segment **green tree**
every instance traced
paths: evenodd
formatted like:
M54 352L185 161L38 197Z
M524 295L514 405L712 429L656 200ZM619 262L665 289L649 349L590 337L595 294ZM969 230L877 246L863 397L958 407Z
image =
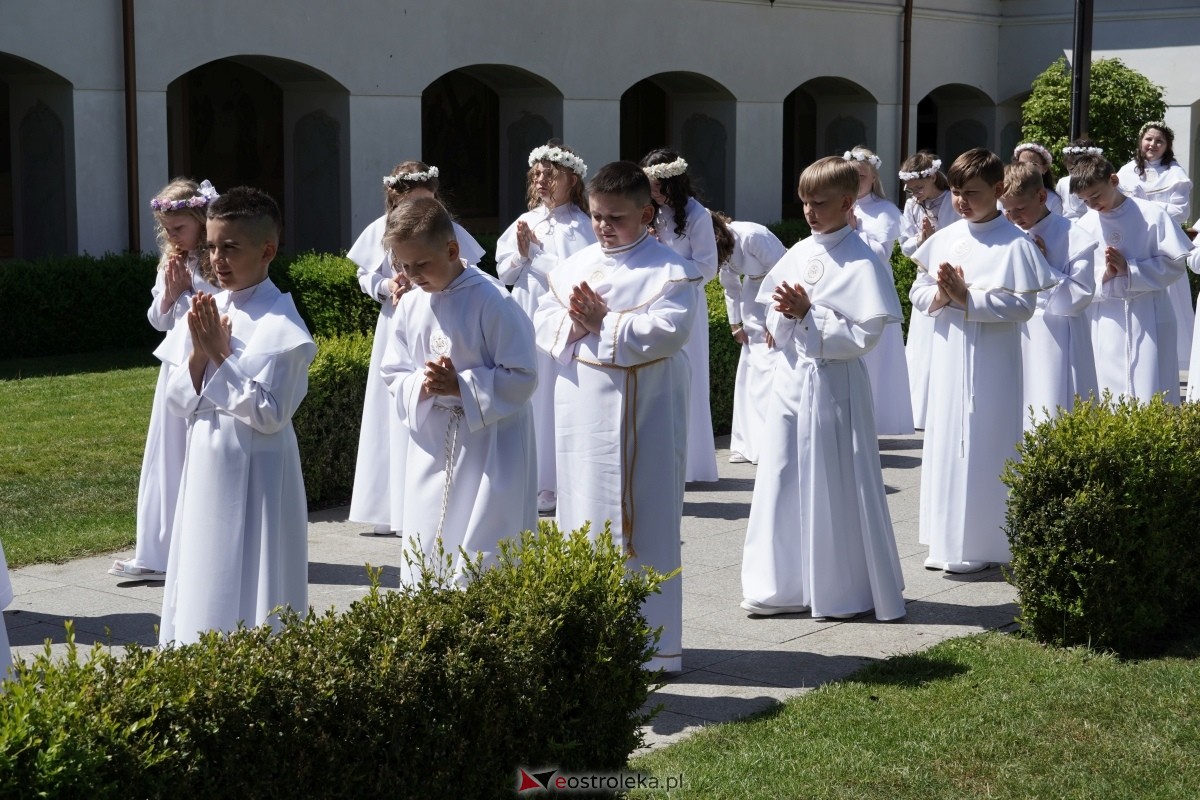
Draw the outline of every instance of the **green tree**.
M1101 59L1093 62L1091 68L1087 135L1103 149L1107 157L1117 168L1134 156L1139 128L1147 121L1163 119L1166 109L1162 88L1116 59ZM1065 171L1060 150L1069 143L1070 126L1071 72L1065 57L1061 56L1033 81L1031 95L1022 106L1022 136L1024 141L1034 141L1044 145L1054 154L1059 175Z

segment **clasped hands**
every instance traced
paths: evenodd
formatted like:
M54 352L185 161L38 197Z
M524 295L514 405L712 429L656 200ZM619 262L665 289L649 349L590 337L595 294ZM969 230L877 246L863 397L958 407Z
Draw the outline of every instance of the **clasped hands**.
M422 387L429 395L448 397L462 397L458 381L456 369L448 356L441 356L435 360L426 361Z
M944 262L938 267L937 282L938 289L930 308L931 312L943 307L952 302L965 310L968 300L968 286L965 281L963 268Z
M573 338L578 338L586 332L599 334L603 320L608 311L607 302L594 290L585 281L573 288L568 300L568 314L573 323Z
M775 302L774 309L789 318L799 319L807 315L811 307L811 301L805 289L801 286L793 286L784 281L774 291L772 298Z
M1105 282L1119 276L1124 276L1128 274L1128 262L1124 255L1115 247L1111 246L1107 246L1105 250L1105 261L1106 269L1101 280Z
M202 357L207 361L211 361L219 367L231 353L232 326L229 315L219 315L213 295L199 290L192 300L191 307L187 315L187 321L193 344L193 359Z

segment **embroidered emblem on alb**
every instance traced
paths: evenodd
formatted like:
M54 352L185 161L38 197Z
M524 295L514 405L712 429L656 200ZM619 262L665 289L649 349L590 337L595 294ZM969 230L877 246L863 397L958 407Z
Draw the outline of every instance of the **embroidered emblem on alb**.
M1110 230L1106 236L1106 241L1111 245L1118 245L1122 240L1121 232L1117 230Z
M822 261L818 259L813 259L807 265L802 276L805 282L811 284L817 283L823 275L824 270L824 266Z
M957 241L952 248L952 255L957 259L961 259L966 257L970 253L972 246L971 240L965 238Z
M595 270L589 277L589 282L594 283L601 281L605 278L605 273L600 270Z
M433 353L440 357L448 356L451 350L452 344L451 338L441 331L435 331L430 338L430 346Z

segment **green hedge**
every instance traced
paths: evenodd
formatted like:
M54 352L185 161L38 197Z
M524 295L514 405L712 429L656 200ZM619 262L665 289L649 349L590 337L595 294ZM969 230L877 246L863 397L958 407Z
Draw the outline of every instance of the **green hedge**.
M96 646L84 660L73 650L58 664L47 653L20 671L0 706L0 798L57 797L122 798L197 797L412 798L513 796L518 767L613 771L641 744L640 726L649 720L643 709L654 677L641 669L653 641L640 612L641 603L662 581L655 573L627 573L625 556L606 536L594 547L580 531L567 537L548 526L503 547L497 566L478 574L465 589L443 588L435 581L412 591L372 592L341 615L294 617L274 636L267 628L208 635L198 644L164 650L133 648L121 659Z
M157 259L148 255L108 254L100 257L72 256L31 262L18 260L0 262L0 317L8 334L0 342L0 359L51 356L144 346L151 351L163 338L145 318L156 276ZM379 305L359 290L354 263L339 255L308 253L297 256L283 254L272 263L270 275L283 291L292 292L300 312L315 337L373 330Z
M87 256L64 257L35 261L0 261L0 318L4 323L5 335L0 338L0 358L36 357L143 346L151 351L163 337L148 324L146 316L156 275L156 259L144 256L110 254L98 258Z
M1018 449L1019 461L1010 462L1002 479L1011 490L1005 525L1013 552L1009 578L1018 590L1022 625L1039 640L1060 645L1089 645L1133 653L1149 647L1200 606L1200 556L1195 542L1200 518L1200 404L1171 405L1158 398L1143 406L1128 400L1116 403L1107 393L1103 401L1083 403L1026 433Z
M362 413L372 345L372 336L358 333L317 339L317 355L308 372L308 393L292 420L298 440L307 496L310 510L348 503L352 492Z
M357 280L357 266L345 256L310 252L301 255L285 263L272 265L272 277L282 290L292 294L298 309L315 338L373 331L379 314L380 304L362 292Z

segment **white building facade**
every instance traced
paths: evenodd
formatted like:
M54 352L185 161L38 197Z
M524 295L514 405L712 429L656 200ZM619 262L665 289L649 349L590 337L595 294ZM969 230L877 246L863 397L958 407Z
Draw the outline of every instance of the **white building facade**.
M904 0L555 0L416 2L282 0L179 2L172 0L0 0L0 258L130 249L127 151L136 154L138 247L155 247L148 201L173 175L209 178L220 190L241 182L268 189L285 208L287 249L342 250L382 209L381 176L402 159L421 158L440 167L448 203L479 232L500 230L523 209L525 155L551 136L567 142L594 168L621 157L636 159L656 146L673 146L689 159L711 206L760 223L794 215L795 175L813 159L865 143L883 157L885 186L894 194L902 140L950 158L972 146L987 146L1006 156L1019 138L1020 108L1033 78L1072 46L1072 0L913 0L908 136L902 136ZM1164 88L1177 156L1187 169L1200 158L1200 7L1192 0L1145 0L1136 12L1118 0L1096 0L1093 57L1117 57ZM137 123L131 140L126 137L126 57L132 43Z

